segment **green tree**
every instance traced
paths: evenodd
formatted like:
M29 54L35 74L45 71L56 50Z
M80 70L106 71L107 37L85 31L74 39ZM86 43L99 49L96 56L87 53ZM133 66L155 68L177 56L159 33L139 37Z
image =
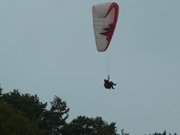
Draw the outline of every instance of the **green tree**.
M22 94L17 90L12 91L14 92L10 92L5 94L1 94L0 97L0 103L5 104L7 104L12 109L14 109L12 111L20 113L19 115L24 118L22 118L26 122L21 126L26 126L29 121L29 126L34 129L33 131L40 130L43 135L97 135L118 135L116 129L115 123L110 123L110 124L105 121L100 117L93 118L89 118L85 116L80 116L73 120L69 123L66 122L68 118L70 109L67 106L65 101L64 101L60 98L56 96L51 103L50 109L47 109L47 103L41 103L37 95L23 94ZM17 120L10 119L9 122L12 121L12 127L16 128L15 121ZM0 123L1 127L4 120L3 117L2 116ZM23 133L27 132L24 129ZM10 134L13 135L17 135L15 134ZM7 118L8 114L5 118ZM21 124L23 123L22 121Z
M68 116L69 108L67 106L65 101L62 101L62 99L56 96L51 103L51 108L50 110L45 112L44 119L43 118L44 128L48 130L48 135L58 135L62 134L62 128L66 123L66 121L69 115Z
M36 123L40 129L44 131L44 134L49 135L59 135L61 132L62 127L64 126L69 115L68 116L69 109L66 105L66 102L61 100L61 98L57 97L55 97L51 103L51 105L50 110L46 109L47 103L43 103L39 101L38 95L22 94L17 90L13 90L13 92L5 93L7 94L2 94L0 97L0 101L8 104L18 111L23 113L28 119L33 121L36 122Z
M19 112L9 105L0 101L0 135L42 135L41 131L35 123L23 115L23 113Z
M108 124L107 122L103 121L101 117L91 118L89 118L85 116L80 116L78 117L70 122L70 123L65 126L63 130L63 135L73 135L71 134L76 135L118 135L116 131L116 128L115 123L112 123Z
M43 103L39 101L39 99L37 95L24 94L19 93L19 91L17 90L13 90L13 92L10 92L2 95L0 98L3 102L5 102L9 104L16 109L24 113L26 116L27 117L32 120L38 120L44 112L46 108L47 104L48 103Z

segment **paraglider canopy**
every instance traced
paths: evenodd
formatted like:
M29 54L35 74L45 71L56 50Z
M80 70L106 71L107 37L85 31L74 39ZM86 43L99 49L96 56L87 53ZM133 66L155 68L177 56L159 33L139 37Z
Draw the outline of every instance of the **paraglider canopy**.
M117 3L113 2L107 2L109 3L97 4L92 7L93 23L95 36L96 46L98 52L106 52L106 51L109 47L111 41L115 30L118 19L119 11L119 7ZM107 67L108 79L104 79L104 87L107 89L114 89L114 85L115 86L117 85L110 80L109 69L109 62L107 62ZM108 58L107 61L109 60Z
M117 22L118 18L119 11L119 7L117 3L113 2L109 2L109 3L98 4L93 6L92 10L93 18L93 22L94 30L95 34L96 46L98 52L105 52L108 48L112 38Z

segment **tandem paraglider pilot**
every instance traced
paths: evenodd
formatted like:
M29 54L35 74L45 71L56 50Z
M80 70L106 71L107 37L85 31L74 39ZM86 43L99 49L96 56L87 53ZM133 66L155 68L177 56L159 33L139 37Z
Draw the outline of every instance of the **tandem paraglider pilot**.
M116 89L113 87L117 85L113 82L111 81L110 80L110 76L108 74L108 79L104 79L104 87L107 89Z
M114 2L110 2L106 3L93 5L92 10L93 23L95 39L96 41L96 48L99 53L102 52L100 53L104 52L107 57L110 57L106 54L110 53L106 50L108 50L114 33L118 19L119 11L119 7L118 3ZM109 74L107 79L104 79L104 87L107 89L115 89L113 88L117 85L109 79L111 78L110 77ZM111 63L109 62L107 62L107 64L108 68L110 66L108 63ZM106 72L108 72L107 74L110 72L108 71ZM108 61L108 59L106 60Z

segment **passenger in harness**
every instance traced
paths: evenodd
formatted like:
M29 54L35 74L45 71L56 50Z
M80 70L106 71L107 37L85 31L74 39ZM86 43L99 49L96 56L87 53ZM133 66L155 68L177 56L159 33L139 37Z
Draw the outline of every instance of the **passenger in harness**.
M111 81L110 80L110 76L108 74L108 79L104 79L104 87L107 89L116 89L113 87L117 85L113 82Z

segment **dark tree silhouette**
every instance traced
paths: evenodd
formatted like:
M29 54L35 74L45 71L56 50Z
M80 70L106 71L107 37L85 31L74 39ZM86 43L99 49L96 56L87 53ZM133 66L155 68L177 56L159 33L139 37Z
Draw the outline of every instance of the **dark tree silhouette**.
M30 120L20 112L14 109L9 105L0 101L0 135L43 135L41 130L38 127L35 122Z
M5 102L9 104L16 109L24 113L26 116L27 117L32 120L34 119L35 120L39 119L45 110L46 108L47 103L44 103L40 102L38 96L36 95L33 96L29 94L22 94L18 92L20 91L16 90L13 90L13 92L10 92L2 95L0 99Z
M43 123L44 125L43 126L46 130L47 128L47 134L50 135L58 135L62 134L62 128L66 123L66 121L69 115L68 116L69 109L66 105L66 102L61 100L62 99L56 96L52 102L51 103L51 108L50 110L45 112L44 114Z
M71 122L65 126L63 131L63 135L73 135L71 134L76 135L119 135L116 132L116 130L115 123L112 123L108 124L107 122L103 121L101 117L91 118L89 118L85 116L80 116L78 117Z
M4 104L6 104L12 108L14 112L20 112L25 118L27 122L32 123L32 127L36 128L41 131L44 135L118 135L116 129L115 123L110 123L110 124L103 120L101 117L91 118L84 116L80 116L73 120L69 123L67 123L67 121L69 114L69 110L70 110L67 106L65 101L64 101L60 98L56 96L51 103L50 109L46 109L47 103L43 103L39 101L39 97L36 95L25 94L21 94L18 90L13 90L15 91L4 94L1 94L0 98L0 102ZM0 121L0 125L2 125L2 121ZM1 116L1 111L0 114ZM17 134L20 135L22 134Z

